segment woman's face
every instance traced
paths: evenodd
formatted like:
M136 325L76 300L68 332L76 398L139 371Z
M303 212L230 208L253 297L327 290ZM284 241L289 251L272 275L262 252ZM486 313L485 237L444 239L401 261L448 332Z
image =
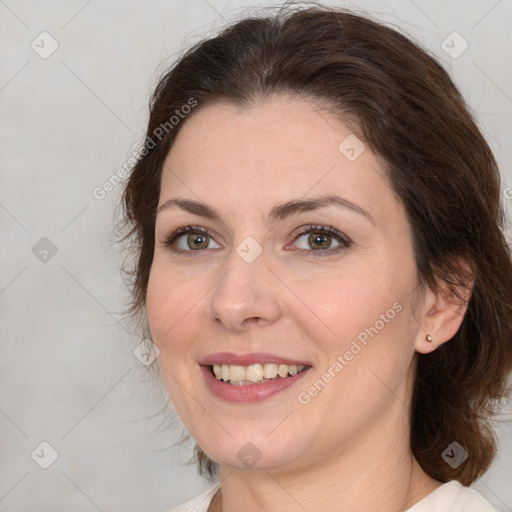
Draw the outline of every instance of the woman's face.
M209 105L186 120L164 164L156 226L156 242L147 295L147 312L153 340L161 352L158 361L167 390L185 426L208 456L222 464L241 469L297 468L346 453L364 441L384 443L390 429L408 435L408 403L414 372L413 360L415 340L425 336L411 310L417 285L409 225L373 153L324 111L319 113L302 99L276 99L246 110L223 104ZM193 230L168 240L177 227L194 226Z

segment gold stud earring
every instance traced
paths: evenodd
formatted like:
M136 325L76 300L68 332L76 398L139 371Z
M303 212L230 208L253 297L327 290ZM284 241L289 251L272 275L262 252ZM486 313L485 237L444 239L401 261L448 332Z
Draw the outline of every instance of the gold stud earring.
M430 334L426 335L426 341L430 343L431 341L432 343L432 338Z

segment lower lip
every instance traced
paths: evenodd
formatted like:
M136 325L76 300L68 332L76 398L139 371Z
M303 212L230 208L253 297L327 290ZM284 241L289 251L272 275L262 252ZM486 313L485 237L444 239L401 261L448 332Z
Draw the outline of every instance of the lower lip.
M201 365L201 369L205 377L206 383L212 394L225 401L242 403L263 401L289 388L299 381L310 369L310 367L295 375L284 378L280 378L260 384L244 385L232 385L217 379L212 372L210 366Z

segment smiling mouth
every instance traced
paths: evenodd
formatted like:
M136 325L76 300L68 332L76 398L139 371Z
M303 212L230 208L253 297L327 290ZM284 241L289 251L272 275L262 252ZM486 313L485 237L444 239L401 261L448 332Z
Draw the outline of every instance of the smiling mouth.
M280 379L285 379L296 375L311 367L307 365L290 365L275 363L268 363L264 364L255 364L248 366L217 364L210 365L210 370L216 379L228 384L235 386L244 386L264 383Z

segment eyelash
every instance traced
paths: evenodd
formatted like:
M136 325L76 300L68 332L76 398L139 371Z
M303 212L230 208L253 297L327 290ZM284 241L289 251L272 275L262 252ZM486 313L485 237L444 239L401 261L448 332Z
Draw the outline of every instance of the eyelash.
M352 242L348 237L337 230L329 226L314 225L310 225L302 228L294 235L295 239L299 238L303 235L309 233L327 234L336 239L341 244L333 249L321 250L306 250L300 249L296 251L299 255L313 256L318 257L329 256L351 246ZM193 257L193 253L199 253L208 249L192 250L183 250L172 248L172 245L181 235L195 233L208 235L212 238L208 229L198 226L187 225L178 227L165 238L163 245L171 250L175 253Z

